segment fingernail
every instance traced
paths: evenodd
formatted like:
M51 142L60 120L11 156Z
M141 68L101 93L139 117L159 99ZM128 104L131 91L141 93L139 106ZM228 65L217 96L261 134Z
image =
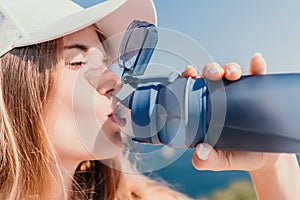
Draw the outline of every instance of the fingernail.
M216 73L221 74L222 73L222 69L221 69L218 67L211 67L208 69L208 73L211 73L209 74L214 75Z
M228 76L232 73L237 73L238 71L237 67L233 65L232 65L228 67L227 67L226 71Z
M211 149L207 147L207 146L203 144L199 144L196 148L196 153L199 159L203 160L207 160L208 158L209 153Z
M188 65L186 68L186 69L193 68L193 66L192 65Z
M262 53L258 52L257 52L255 53L254 53L253 57L258 56L263 57Z

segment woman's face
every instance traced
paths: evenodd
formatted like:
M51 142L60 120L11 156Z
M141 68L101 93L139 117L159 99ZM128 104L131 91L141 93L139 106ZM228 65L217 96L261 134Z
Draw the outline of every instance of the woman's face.
M91 26L90 27L64 37L63 40L64 47L63 51L64 65L58 70L57 77L55 77L53 101L50 103L51 107L47 113L47 120L46 124L56 150L61 160L71 162L78 162L89 159L102 159L111 158L117 155L120 151L122 144L119 125L114 118L113 113L117 106L112 96L115 93L120 89L122 85L119 78L111 71L107 67L105 51L104 50L95 27Z

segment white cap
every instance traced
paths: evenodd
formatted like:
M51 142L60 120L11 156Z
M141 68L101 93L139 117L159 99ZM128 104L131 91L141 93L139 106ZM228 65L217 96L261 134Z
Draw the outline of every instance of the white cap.
M96 23L104 34L108 38L119 33L124 32L130 23L135 19L147 21L156 25L156 11L152 0L107 0L103 2L87 8L82 7L70 0L0 0L0 57L13 48L35 44L58 38L84 28L92 24Z

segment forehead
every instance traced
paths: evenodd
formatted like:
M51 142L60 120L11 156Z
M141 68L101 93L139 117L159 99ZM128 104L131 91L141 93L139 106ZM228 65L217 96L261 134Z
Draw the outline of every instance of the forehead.
M98 36L98 34L94 26L90 26L88 27L63 37L63 42L66 47L66 45L77 44L81 44L85 45L90 48L90 47L94 47L100 45L100 40Z

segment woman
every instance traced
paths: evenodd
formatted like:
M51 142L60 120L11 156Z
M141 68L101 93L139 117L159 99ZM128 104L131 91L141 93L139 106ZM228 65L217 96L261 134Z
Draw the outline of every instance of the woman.
M107 68L108 57L114 57L114 47L118 49L119 43L109 43L109 48L101 41L124 30L133 19L141 19L155 23L155 10L151 0L109 1L84 10L68 0L60 0L42 1L32 0L24 1L0 0L1 47L0 51L1 127L1 140L0 195L1 199L179 199L188 198L183 195L167 188L163 187L139 174L128 174L118 170L126 166L126 161L119 156L122 144L118 119L114 115L114 111L117 105L113 100L112 96L121 88L120 79ZM97 77L99 81L96 85L91 83L93 73L87 73L94 68L101 72ZM189 68L184 76L189 76L189 71L194 71ZM96 122L84 121L96 118ZM37 8L30 10L25 8Z
M181 195L169 189L162 187L140 175L126 174L119 170L125 163L118 158L122 144L119 125L113 114L116 106L111 96L118 91L122 85L120 79L107 68L108 57L113 55L102 42L105 38L120 33L125 30L133 19L141 19L155 23L156 19L155 10L151 0L108 1L87 9L80 8L77 4L67 0L39 1L35 0L21 1L0 0L1 47L0 51L1 125L1 136L0 198L5 199L154 199L163 198L174 199ZM96 88L90 83L91 79L87 69L92 69L97 68L99 82ZM130 13L136 6L140 8L134 13ZM95 124L85 120L97 119ZM106 165L99 161L91 161L97 159L106 161ZM118 49L118 43L114 46Z

